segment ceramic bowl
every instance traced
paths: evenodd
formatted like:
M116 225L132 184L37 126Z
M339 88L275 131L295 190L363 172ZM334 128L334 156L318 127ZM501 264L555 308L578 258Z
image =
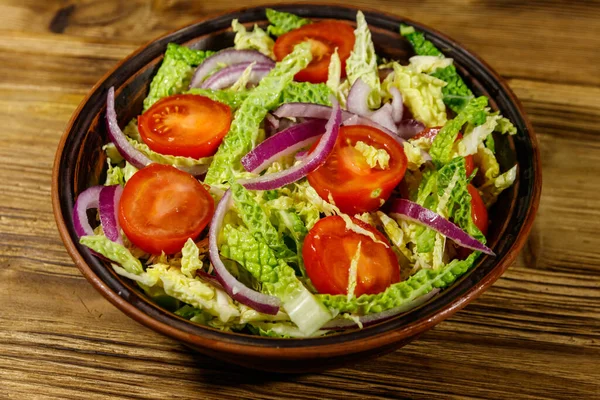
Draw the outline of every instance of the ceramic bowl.
M84 276L107 299L130 317L152 329L179 341L202 353L233 363L252 368L284 372L299 372L345 365L397 349L464 307L494 283L511 264L525 243L534 219L541 191L541 171L539 151L533 130L518 100L506 84L485 62L448 37L428 27L401 17L363 9L372 32L377 53L391 59L405 61L413 54L410 46L398 33L399 23L407 23L424 32L427 38L452 59L474 94L489 96L491 108L499 110L517 126L518 134L512 137L501 136L496 144L499 161L504 170L518 162L518 177L514 186L503 193L490 214L489 244L498 256L480 258L477 265L455 283L425 304L409 313L363 329L319 338L301 339L278 339L223 332L189 322L160 307L148 298L131 282L115 274L113 270L78 243L71 214L76 196L87 187L98 184L105 176L105 156L100 147L108 142L104 119L107 90L113 85L116 89L116 108L122 125L140 113L151 80L160 65L163 54L169 42L184 44L193 48L218 50L232 45L231 20L235 18L248 25L256 23L266 27L265 6L235 11L198 22L161 37L141 48L121 62L94 87L75 112L58 147L54 166L52 194L54 211L60 234L69 253ZM354 22L357 9L352 7L312 5L284 5L275 8L313 19L337 19Z

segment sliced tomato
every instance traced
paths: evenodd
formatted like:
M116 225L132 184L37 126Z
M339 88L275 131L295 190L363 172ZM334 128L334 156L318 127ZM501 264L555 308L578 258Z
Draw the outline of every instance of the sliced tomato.
M328 201L331 196L342 212L353 215L357 213L372 211L380 207L389 197L393 189L402 179L406 171L407 159L402 146L395 140L384 132L370 126L357 125L341 127L336 145L324 164L316 170L308 174L307 178L309 182L323 199ZM384 149L390 156L389 164L386 169L382 169L378 166L371 168L367 163L363 155L353 147L359 140L378 149Z
M413 137L413 139L417 139L425 137L429 139L433 142L434 139L441 129L443 127L435 127L431 128L427 128L418 134ZM474 160L472 155L465 156L465 162L466 176L469 177L474 170ZM463 137L461 133L459 133L456 139L456 141L460 140Z
M153 254L172 254L180 251L188 238L195 239L207 225L212 217L214 210L214 200L200 182L190 175L171 166L158 164L152 164L136 172L126 184L121 198L118 210L119 223L128 239L134 244L146 252Z
M355 296L380 293L392 284L400 281L400 267L398 261L387 240L382 234L370 225L355 218L351 218L355 224L372 233L380 241L389 245L388 247L376 242L369 237L347 229L344 220L338 216L331 216L319 220L309 232L304 241L302 253L308 275L316 289L322 294L347 294L348 290L351 263L357 252L360 244L356 276Z
M478 191L473 185L469 184L466 188L471 196L471 216L474 223L484 236L487 236L488 228L489 224L488 213L484 203ZM466 259L472 252L472 250L462 247L458 247L457 252L459 259Z
M213 155L230 127L232 116L230 107L226 105L203 96L185 94L170 96L159 100L138 118L138 128L143 141L154 151L162 154L198 158L205 157Z
M345 76L345 64L354 46L355 39L353 27L347 23L340 21L328 20L309 24L293 30L281 36L276 40L274 48L274 54L279 62L287 55L291 53L296 45L305 41L310 41L313 58L309 65L295 76L295 80L316 83L326 82L328 75L328 69L331 57L337 47L341 63L341 67L342 75Z
M471 215L474 223L483 234L487 236L489 222L488 217L488 213L484 203L478 191L473 185L469 184L467 187L468 191L471 196Z

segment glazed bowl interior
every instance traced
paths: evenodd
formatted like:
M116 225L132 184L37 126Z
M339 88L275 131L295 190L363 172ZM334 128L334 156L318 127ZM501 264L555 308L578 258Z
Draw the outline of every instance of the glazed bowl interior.
M519 132L515 137L496 136L497 155L503 171L518 163L518 177L515 185L502 194L490 215L491 222L488 242L497 255L481 257L474 268L426 304L409 313L364 329L317 338L303 339L278 339L223 332L189 322L158 306L149 299L131 282L117 275L111 268L80 245L73 227L72 210L76 196L87 187L103 182L106 171L105 155L101 148L108 140L104 119L106 93L112 85L116 90L116 108L121 126L140 113L151 80L160 65L167 43L174 42L195 48L217 50L232 46L231 20L235 18L248 25L256 23L266 27L264 6L230 13L189 26L160 38L128 57L95 86L75 114L58 149L53 178L53 201L59 229L68 250L79 268L101 293L128 315L158 331L176 338L205 352L208 344L216 346L207 352L219 356L219 352L255 353L277 346L280 357L295 357L302 348L306 357L314 357L335 348L336 355L354 354L376 348L383 350L412 338L458 310L496 280L512 262L523 245L531 225L539 199L540 173L539 156L534 134L516 98L498 76L483 62L455 42L431 29L408 20L375 12L365 11L378 55L405 63L412 54L410 46L398 33L399 23L408 23L425 32L428 39L451 58L475 94L489 96L491 108L499 110L517 126ZM357 10L351 7L304 5L275 7L313 19L340 19L354 22Z

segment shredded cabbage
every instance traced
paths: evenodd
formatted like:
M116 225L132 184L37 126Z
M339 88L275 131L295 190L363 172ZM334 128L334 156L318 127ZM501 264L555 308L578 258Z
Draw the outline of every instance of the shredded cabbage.
M381 102L381 97L380 93L381 89L376 55L370 32L363 13L359 10L356 17L357 27L354 32L355 36L355 42L353 50L346 62L346 72L350 86L360 77L372 90L368 100L371 108L378 108Z
M235 33L234 43L235 49L239 50L252 49L257 50L263 54L273 59L275 58L273 51L274 43L273 39L263 30L255 24L253 31L248 32L245 27L245 26L240 23L235 18L232 22L232 28Z
M302 18L290 13L283 12L268 8L266 11L266 15L271 25L269 25L267 29L268 33L275 36L279 36L292 30L311 23L310 19Z
M396 62L392 62L394 73L389 75L382 84L384 91L389 93L391 86L395 87L401 92L405 104L409 109L415 118L420 121L428 127L443 126L446 122L446 112L443 100L442 89L446 84L445 82L426 74L419 73L408 67L405 67Z
M363 156L370 168L374 168L377 166L383 170L389 168L390 154L384 149L379 149L367 144L362 141L358 141L354 147Z

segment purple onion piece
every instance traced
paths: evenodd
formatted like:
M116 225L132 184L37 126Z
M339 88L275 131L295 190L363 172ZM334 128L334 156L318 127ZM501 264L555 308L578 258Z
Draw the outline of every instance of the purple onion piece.
M386 128L395 134L397 130L396 124L394 122L392 115L393 110L392 109L392 104L386 103L379 109L371 114L369 118L374 122Z
M99 205L99 197L103 186L93 186L80 193L74 205L73 216L74 227L78 237L94 235L94 231L89 222L87 215L87 209L97 209Z
M266 314L275 315L279 311L280 305L280 300L276 297L263 294L255 291L242 284L229 272L221 260L217 243L219 234L222 228L224 217L232 205L231 191L227 190L218 204L215 211L209 230L209 256L217 278L226 292L234 299L258 311Z
M395 87L390 87L390 93L392 96L392 100L391 104L392 108L392 113L391 113L393 121L397 124L402 120L404 108L403 99L402 95L399 90Z
M236 64L223 68L205 80L201 85L202 88L217 90L228 88L232 85L241 77L244 72L252 63L248 62L243 62L245 63ZM248 82L252 84L258 84L263 77L273 68L273 64L257 63L253 67Z
M118 220L118 208L120 199L123 192L123 187L120 185L113 185L109 186L104 186L101 190L99 196L99 207L100 220L104 234L110 240L122 244L123 242L120 233L120 226Z
M368 98L372 91L372 88L360 78L357 78L353 84L349 92L346 103L347 108L349 112L365 117L369 117L374 113L370 109L368 105Z
M398 135L405 139L409 139L421 132L425 129L425 125L419 121L412 119L406 119L408 120L403 120L399 122L397 126L398 130Z
M456 225L434 212L414 202L404 199L396 199L392 205L390 215L417 223L428 227L432 229L457 243L459 245L473 250L480 251L486 254L494 256L494 252L486 246L466 233Z
M132 146L127 139L125 135L119 127L115 107L115 94L114 87L111 87L108 92L107 101L106 120L109 139L115 145L122 157L134 167L140 169L152 163L150 159Z
M320 119L314 119L288 128L268 138L244 156L241 161L242 164L247 171L258 174L279 158L290 155L303 148L315 142L319 136L323 134L325 127L325 121Z
M302 178L325 163L326 159L333 149L337 139L342 118L341 109L336 99L332 97L332 111L325 127L326 130L313 152L303 159L301 163L295 165L283 171L254 178L239 181L243 186L250 190L270 190L278 188L294 182Z
M282 105L273 112L273 115L279 118L315 118L328 120L331 116L332 110L330 106L308 103L287 103ZM342 110L342 122L354 115L355 114Z
M225 65L227 66L246 62L247 63L254 62L268 64L274 66L275 64L273 60L259 52L254 50L245 50L225 49L205 59L196 69L190 83L189 89L199 87L208 75L220 65Z

